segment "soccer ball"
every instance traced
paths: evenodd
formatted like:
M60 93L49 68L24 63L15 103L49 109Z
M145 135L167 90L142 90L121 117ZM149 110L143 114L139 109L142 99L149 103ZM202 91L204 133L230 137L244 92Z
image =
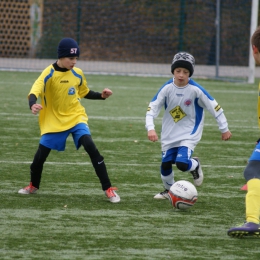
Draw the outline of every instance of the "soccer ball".
M170 201L173 207L184 210L189 208L193 206L197 200L198 195L196 187L191 183L191 182L183 180L182 180L175 182L171 187L168 193Z

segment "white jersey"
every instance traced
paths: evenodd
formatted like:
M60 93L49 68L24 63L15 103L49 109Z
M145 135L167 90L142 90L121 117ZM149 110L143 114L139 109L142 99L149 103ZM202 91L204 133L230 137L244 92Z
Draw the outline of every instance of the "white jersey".
M161 140L162 151L165 151L175 147L185 146L194 151L195 148L202 136L204 121L204 109L207 109L217 121L221 133L224 133L228 131L228 124L222 109L215 99L202 87L197 83L191 79L185 87L179 87L174 84L174 79L171 79L161 87L150 103L146 115L146 127L147 131L155 129L154 120L160 113L162 107L164 106L165 110L162 121Z

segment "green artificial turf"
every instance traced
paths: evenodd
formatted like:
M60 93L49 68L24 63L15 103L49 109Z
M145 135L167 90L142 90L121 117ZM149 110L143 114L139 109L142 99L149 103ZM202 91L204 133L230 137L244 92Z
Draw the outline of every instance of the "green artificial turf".
M201 141L195 149L194 155L200 158L205 177L203 185L198 188L198 200L194 206L187 211L174 210L167 200L155 200L152 196L163 190L160 174L160 143L148 141L145 126L145 114L149 102L167 78L86 75L89 87L97 92L108 86L114 94L107 101L81 100L89 116L89 124L92 136L99 150L104 157L113 186L117 187L122 202L115 204L110 203L105 196L87 155L82 148L76 151L71 136L67 141L66 151L62 152L52 151L45 165L40 190L35 195L21 195L17 193L19 189L29 184L29 166L37 149L40 136L37 116L32 115L28 107L27 94L39 73L26 72L0 72L0 180L0 259L53 260L67 259L72 260L104 260L163 260L168 259L181 260L192 259L249 260L260 259L260 241L256 239L234 239L227 236L227 230L232 226L243 222L245 215L245 192L239 189L244 185L243 170L259 136L256 111L257 103L257 84L235 83L197 79L198 83L208 90L224 109L233 138L226 142L222 141L215 119L206 111L204 134ZM183 179L192 181L191 175L177 170L174 165L175 181ZM160 133L162 112L155 121L157 133Z

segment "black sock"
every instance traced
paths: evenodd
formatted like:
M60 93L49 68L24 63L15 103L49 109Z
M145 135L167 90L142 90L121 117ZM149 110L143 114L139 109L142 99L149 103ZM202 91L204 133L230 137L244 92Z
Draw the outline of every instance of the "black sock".
M34 157L34 159L30 167L31 181L33 186L39 189L41 178L43 167L43 165L51 150L51 149L44 146L40 144L36 153Z

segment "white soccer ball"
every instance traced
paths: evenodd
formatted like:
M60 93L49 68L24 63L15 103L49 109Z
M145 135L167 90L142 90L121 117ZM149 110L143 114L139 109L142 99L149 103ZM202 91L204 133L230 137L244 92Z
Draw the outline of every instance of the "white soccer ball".
M193 206L197 200L198 196L198 193L196 187L190 182L185 180L182 180L175 182L171 187L168 193L169 195L170 201L173 207L184 210L189 208Z

